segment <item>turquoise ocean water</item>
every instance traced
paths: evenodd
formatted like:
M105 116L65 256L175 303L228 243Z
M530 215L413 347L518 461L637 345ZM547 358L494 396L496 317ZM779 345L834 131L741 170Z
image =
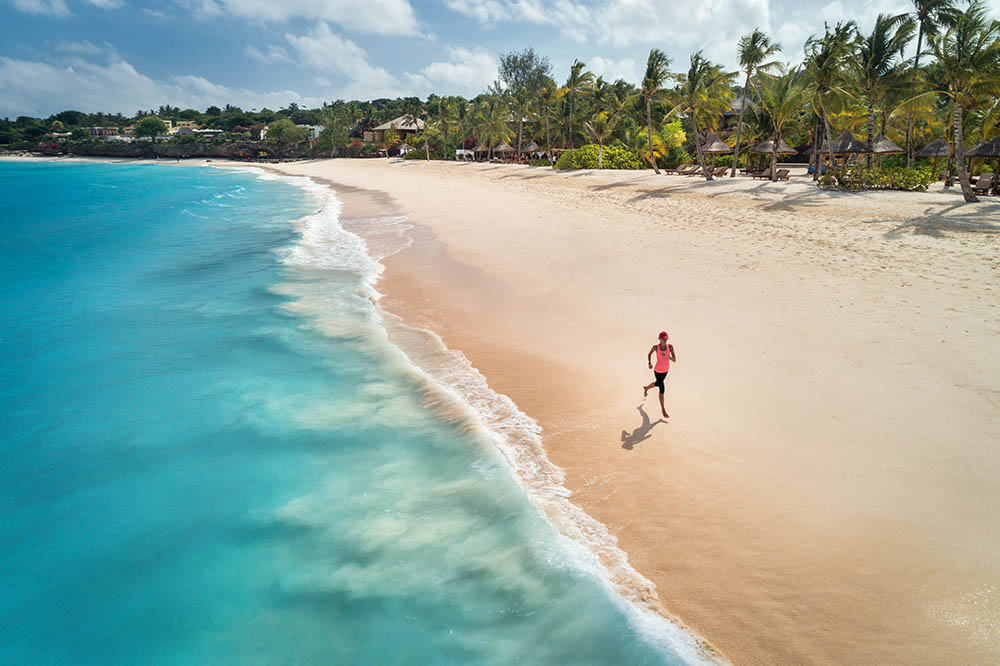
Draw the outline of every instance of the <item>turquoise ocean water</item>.
M248 171L150 165L4 162L0 172L0 664L702 664L693 637L626 598L641 583L600 526L573 510L554 470L537 451L537 429L453 352L437 351L437 374L417 366L388 339L387 325L371 286L380 268L365 242L340 226L338 202L323 187Z

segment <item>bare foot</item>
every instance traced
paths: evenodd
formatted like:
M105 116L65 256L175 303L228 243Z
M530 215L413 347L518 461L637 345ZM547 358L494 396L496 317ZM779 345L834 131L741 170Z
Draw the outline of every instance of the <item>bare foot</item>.
M644 387L644 399L647 397L649 389Z
M665 418L669 418L669 415L664 411L662 411L662 416Z

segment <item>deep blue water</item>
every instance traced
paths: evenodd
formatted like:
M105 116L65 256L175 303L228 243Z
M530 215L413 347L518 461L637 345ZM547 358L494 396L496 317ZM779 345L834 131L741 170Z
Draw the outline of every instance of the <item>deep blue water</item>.
M385 339L365 290L365 275L344 259L357 250L336 228L336 214L298 186L240 171L147 165L0 163L0 664L679 664L688 644L629 607L535 509L489 441L428 407L412 368Z

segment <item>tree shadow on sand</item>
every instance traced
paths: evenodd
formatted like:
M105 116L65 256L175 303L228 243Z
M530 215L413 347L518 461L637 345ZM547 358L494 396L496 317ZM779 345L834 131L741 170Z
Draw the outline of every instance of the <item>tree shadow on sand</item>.
M939 238L945 237L951 233L996 234L1000 233L1000 205L996 202L983 202L979 204L960 203L944 208L927 208L922 216L910 220L890 219L876 219L866 221L871 224L895 224L896 226L885 232L884 238L898 238L908 232Z
M635 445L650 438L652 428L661 423L667 423L662 418L652 423L644 410L643 404L636 407L641 416L641 424L630 433L623 429L621 434L622 448L628 450L632 450Z

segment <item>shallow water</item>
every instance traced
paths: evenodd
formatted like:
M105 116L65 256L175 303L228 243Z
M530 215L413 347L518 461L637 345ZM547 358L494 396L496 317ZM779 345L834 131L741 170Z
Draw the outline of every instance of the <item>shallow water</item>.
M467 418L473 406L442 406L461 397L444 387L437 396L428 380L387 337L370 283L379 270L360 239L339 227L336 201L302 184L243 171L145 165L0 163L0 455L0 662L14 664L256 663L599 664L676 664L701 662L691 637L617 596L592 551L559 533L526 491L490 433Z

